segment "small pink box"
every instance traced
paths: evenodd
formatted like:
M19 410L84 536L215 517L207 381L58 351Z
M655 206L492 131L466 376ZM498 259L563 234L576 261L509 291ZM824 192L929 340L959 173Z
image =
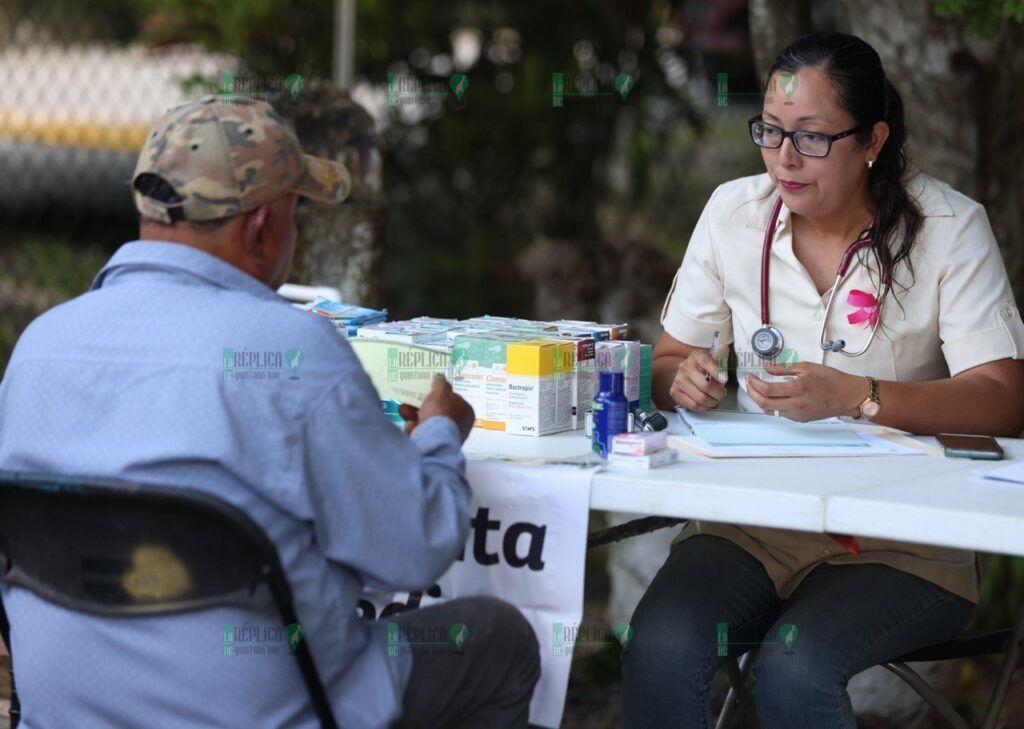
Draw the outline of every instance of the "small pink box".
M667 431L641 431L639 432L619 434L613 437L612 453L621 455L642 456L657 452L667 447Z
M679 452L670 448L640 456L632 456L615 453L610 454L608 461L609 467L618 467L647 470L678 462Z

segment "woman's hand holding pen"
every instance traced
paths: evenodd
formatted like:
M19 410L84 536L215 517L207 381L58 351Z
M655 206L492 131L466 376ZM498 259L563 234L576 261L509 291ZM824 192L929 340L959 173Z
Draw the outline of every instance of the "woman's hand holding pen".
M718 380L719 362L703 349L694 349L685 360L680 363L670 390L670 395L675 402L689 410L702 411L715 408L726 393L726 387Z

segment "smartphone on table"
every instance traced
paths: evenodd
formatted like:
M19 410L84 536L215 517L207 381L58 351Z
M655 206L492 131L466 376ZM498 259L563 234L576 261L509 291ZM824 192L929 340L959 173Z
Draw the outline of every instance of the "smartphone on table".
M997 441L990 436L942 433L936 436L939 443L943 445L946 457L955 458L965 458L987 460L1000 460L1004 458L1004 451Z

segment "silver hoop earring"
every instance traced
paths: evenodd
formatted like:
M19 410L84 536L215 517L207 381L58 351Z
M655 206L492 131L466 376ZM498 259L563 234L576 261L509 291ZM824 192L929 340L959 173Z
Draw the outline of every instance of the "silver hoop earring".
M867 161L867 166L869 169L873 167L874 160L869 158Z

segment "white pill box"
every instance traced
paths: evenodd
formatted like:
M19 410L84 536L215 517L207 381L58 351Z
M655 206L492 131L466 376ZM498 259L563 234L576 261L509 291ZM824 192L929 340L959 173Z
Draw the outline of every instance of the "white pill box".
M667 431L643 431L619 434L613 437L612 453L629 456L645 456L662 450L667 447Z
M785 382L796 379L797 375L774 375L769 373L762 367L750 371L750 373L765 382Z
M626 455L614 452L609 455L608 462L609 466L620 468L640 470L647 470L678 462L679 451L666 449L645 455L638 456Z

